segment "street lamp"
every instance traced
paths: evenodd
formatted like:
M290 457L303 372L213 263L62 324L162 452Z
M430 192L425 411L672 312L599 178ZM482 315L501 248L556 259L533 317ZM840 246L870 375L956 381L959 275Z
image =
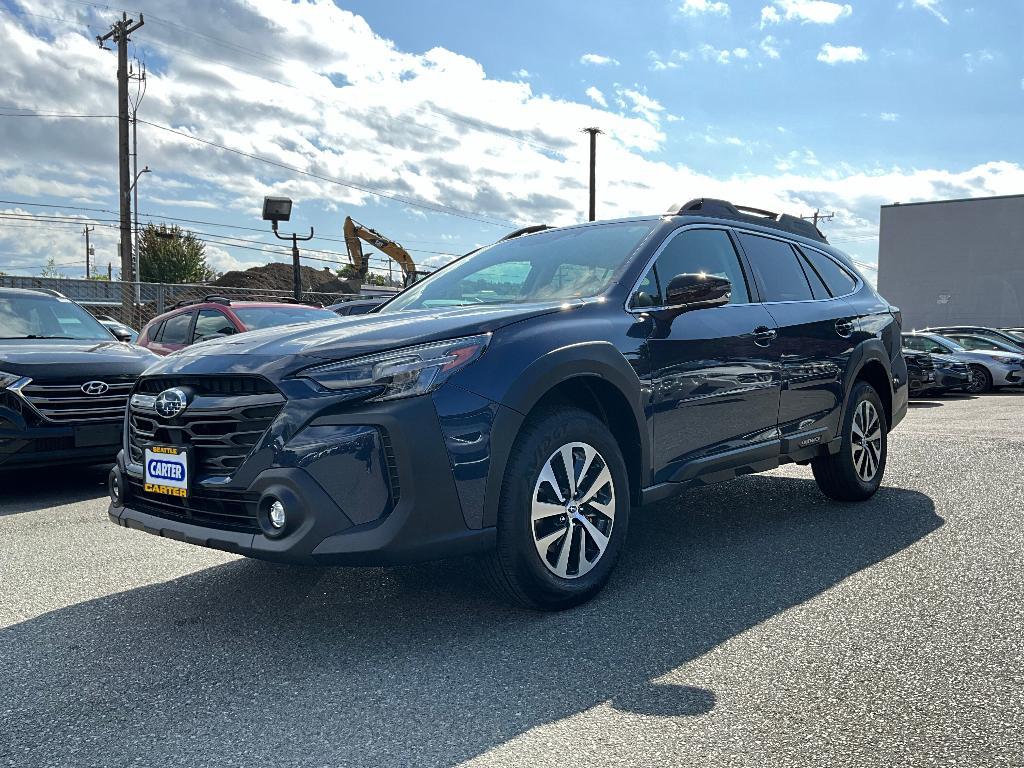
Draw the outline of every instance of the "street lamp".
M301 287L301 275L299 253L297 242L311 240L315 233L311 226L309 236L301 237L294 233L290 235L281 235L278 230L278 223L282 221L289 222L292 206L291 198L265 196L263 205L262 218L266 221L271 221L274 234L280 240L292 240L293 279L294 297L296 301L300 301L302 292Z

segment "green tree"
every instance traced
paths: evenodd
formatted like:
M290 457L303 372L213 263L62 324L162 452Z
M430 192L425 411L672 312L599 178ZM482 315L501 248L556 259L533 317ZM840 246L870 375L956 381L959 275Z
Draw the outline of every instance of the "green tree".
M141 281L146 282L171 283L195 283L207 281L216 277L216 273L207 265L205 255L205 244L189 231L183 230L177 225L157 227L150 223L139 235L139 268Z
M64 278L68 277L57 268L55 257L49 257L45 266L41 272L41 277L48 278Z

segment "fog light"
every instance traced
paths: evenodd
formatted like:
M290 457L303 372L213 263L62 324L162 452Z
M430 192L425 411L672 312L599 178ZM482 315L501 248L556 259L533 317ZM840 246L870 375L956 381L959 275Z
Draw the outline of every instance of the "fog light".
M269 517L272 527L278 530L283 529L286 522L286 515L284 505L278 500L274 500L269 507Z
M111 500L116 504L121 505L123 504L122 498L123 494L121 483L120 473L117 467L114 467L109 474L108 483L108 489Z

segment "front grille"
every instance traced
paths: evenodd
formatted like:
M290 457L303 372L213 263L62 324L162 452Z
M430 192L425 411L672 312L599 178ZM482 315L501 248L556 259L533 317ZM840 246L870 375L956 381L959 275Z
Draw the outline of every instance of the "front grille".
M160 391L170 387L186 387L198 397L184 412L171 419L165 419L149 408L133 405L129 408L128 429L128 446L132 463L143 463L145 448L155 446L177 446L189 448L196 474L203 476L230 476L242 465L283 407L284 399L266 380L255 377L224 376L220 377L200 377L208 381L202 385L195 379L176 378L140 379L136 392L151 392L154 380L159 381ZM254 389L270 387L272 394L256 394ZM218 396L199 394L202 392L231 393ZM237 379L246 383L232 384Z
M61 424L115 421L124 418L127 401L135 380L125 377L112 377L101 381L109 387L103 394L91 395L83 391L84 380L39 382L33 381L22 388L21 393L31 406L46 420Z
M258 376L232 375L230 376L182 376L178 377L158 376L141 379L136 388L136 393L157 395L167 389L174 387L185 387L197 396L232 396L277 394L278 390L267 380Z
M158 496L144 492L142 483L131 477L129 481L130 505L134 510L166 519L186 522L203 526L246 533L256 533L260 532L257 516L258 497L254 494L225 491L195 493L184 499L167 496Z

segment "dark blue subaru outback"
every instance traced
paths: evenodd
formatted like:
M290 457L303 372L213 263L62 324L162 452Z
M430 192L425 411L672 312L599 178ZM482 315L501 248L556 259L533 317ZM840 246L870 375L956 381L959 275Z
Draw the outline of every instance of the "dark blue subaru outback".
M631 507L667 498L681 489L769 469L785 462L809 463L822 492L837 501L863 501L877 491L885 469L888 433L907 410L907 370L900 351L900 315L809 222L702 198L668 214L516 234L447 265L369 315L244 334L202 343L159 361L139 379L131 396L122 452L110 479L110 517L121 525L243 555L301 564L387 564L481 552L489 578L509 598L534 608L559 609L587 600L605 584L625 542Z

